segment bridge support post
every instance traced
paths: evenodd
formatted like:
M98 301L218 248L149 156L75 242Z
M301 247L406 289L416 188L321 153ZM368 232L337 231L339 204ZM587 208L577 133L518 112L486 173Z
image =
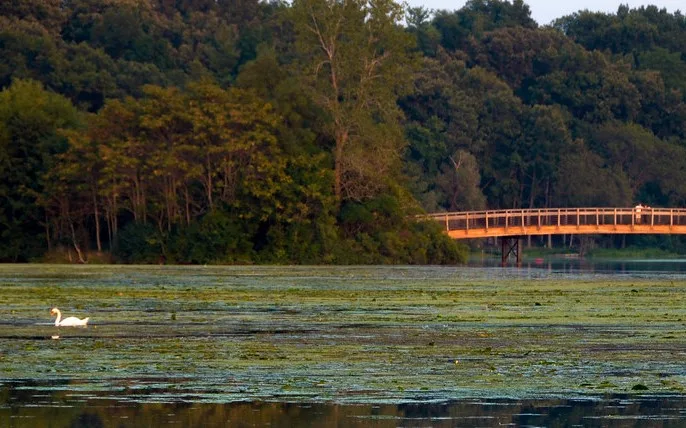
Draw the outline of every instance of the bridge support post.
M519 267L522 263L521 244L520 246L521 237L517 236L515 237L501 237L501 255L502 257L501 262L502 266L506 266L508 263L510 255L516 258L516 265Z

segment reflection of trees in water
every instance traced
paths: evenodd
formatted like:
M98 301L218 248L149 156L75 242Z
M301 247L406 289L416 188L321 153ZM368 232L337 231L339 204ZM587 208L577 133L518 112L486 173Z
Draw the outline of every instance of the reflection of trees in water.
M104 428L104 424L100 418L97 414L89 413L83 413L76 419L71 423L70 428Z
M686 405L686 397L670 397L634 398L630 395L581 400L530 400L480 399L430 403L387 404L362 404L352 405L321 403L242 402L238 403L137 403L126 401L68 402L69 406L53 407L64 398L62 390L45 401L46 407L36 406L36 398L23 402L17 400L17 396L28 397L19 390L2 387L0 393L0 427L8 419L7 409L14 416L24 416L14 419L16 428L43 426L67 426L74 428L161 426L172 424L177 426L232 427L255 426L288 427L333 426L378 427L393 427L409 423L414 426L451 427L457 425L498 425L502 424L564 426L606 426L608 419L619 415L649 417L654 420L683 417L678 411ZM620 424L612 426L631 426Z

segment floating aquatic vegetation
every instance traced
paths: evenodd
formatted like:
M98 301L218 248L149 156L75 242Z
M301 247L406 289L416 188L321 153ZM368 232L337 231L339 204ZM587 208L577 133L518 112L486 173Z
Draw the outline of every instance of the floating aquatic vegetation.
M446 400L463 397L519 397L644 392L638 385L653 393L682 392L686 386L686 373L683 368L686 310L686 279L589 275L524 274L509 270L432 267L262 267L50 266L0 265L0 311L9 315L0 322L0 380L66 381L66 390L77 384L91 392L124 389L139 399L170 400L295 400L349 402L395 402L425 400ZM92 318L88 329L58 329L50 324L49 309L55 305ZM165 380L176 379L173 388Z

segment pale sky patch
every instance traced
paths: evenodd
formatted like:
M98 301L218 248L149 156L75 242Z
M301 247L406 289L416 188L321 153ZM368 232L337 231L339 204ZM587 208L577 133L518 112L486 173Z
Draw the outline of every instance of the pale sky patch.
M544 25L551 23L554 19L583 10L597 11L611 13L616 13L620 4L627 4L632 8L650 5L654 5L661 9L666 8L669 12L673 13L680 9L682 13L686 13L686 2L683 0L657 0L650 2L638 0L572 0L568 1L550 0L525 0L532 12L532 16L539 24ZM467 0L407 0L409 5L413 7L423 6L428 9L432 9L437 10L442 9L453 11L462 8Z

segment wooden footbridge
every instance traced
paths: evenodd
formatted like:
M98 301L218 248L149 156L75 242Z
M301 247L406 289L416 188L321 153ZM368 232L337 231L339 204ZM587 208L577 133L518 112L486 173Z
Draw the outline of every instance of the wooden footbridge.
M507 261L509 255L516 255L517 261L521 262L519 247L519 241L522 237L543 235L580 234L686 234L686 209L637 207L633 208L577 208L504 210L442 213L427 216L443 224L448 235L455 239L501 238L503 249L503 262Z

